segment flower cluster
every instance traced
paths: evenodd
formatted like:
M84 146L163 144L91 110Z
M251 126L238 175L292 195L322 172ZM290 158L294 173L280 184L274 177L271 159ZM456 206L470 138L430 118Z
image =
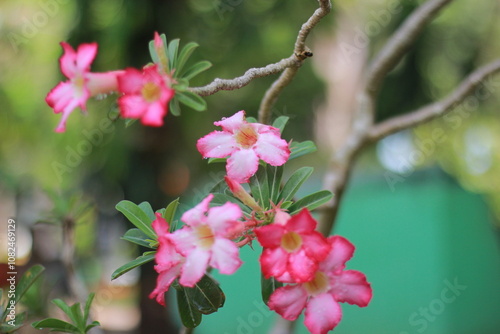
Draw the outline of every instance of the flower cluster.
M60 59L60 67L62 72L68 80L60 83L49 92L46 98L46 102L57 113L62 113L62 117L55 131L64 133L68 116L78 107L86 112L86 103L89 98L113 92L120 94L118 102L121 116L125 118L140 119L143 124L153 126L161 126L168 109L168 103L176 93L172 86L172 80L171 75L156 65L149 65L140 70L132 68L101 73L90 72L90 66L97 54L97 43L91 43L81 44L75 51L69 44L61 42L64 53ZM162 40L155 32L155 42L158 47L162 46Z

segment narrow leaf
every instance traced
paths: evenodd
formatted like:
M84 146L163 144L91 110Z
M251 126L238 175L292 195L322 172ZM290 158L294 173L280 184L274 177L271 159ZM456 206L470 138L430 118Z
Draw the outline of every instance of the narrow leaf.
M182 73L183 68L189 58L195 49L199 46L198 44L194 42L190 42L183 47L179 55L176 66L176 71L174 74L178 73Z
M122 200L116 205L116 209L125 215L130 222L150 237L155 240L157 237L151 226L151 220L145 212L138 206L130 201Z
M292 142L290 146L291 153L289 159L289 160L297 158L306 154L312 153L318 150L314 142L310 141L305 141L303 142Z
M281 166L273 167L275 166L268 166L267 171L268 175L269 187L269 200L271 201L275 204L277 204L278 200L278 196L281 188L281 183L283 171L283 167Z
M144 255L140 256L134 260L127 263L123 265L117 269L112 273L111 279L113 280L121 276L131 270L142 265L151 261L155 259L155 254L146 254L148 255Z
M157 54L154 42L154 40L151 40L149 43L149 50L152 61L156 64L157 64L160 62L158 54Z
M227 158L209 158L208 160L208 164L217 163L225 163L227 162Z
M292 205L290 206L289 211L291 215L295 214L302 210L303 208L307 208L311 211L326 203L333 198L333 194L331 192L326 190L323 190L318 192L308 195L297 201Z
M136 228L131 228L133 229L129 229L121 239L125 240L144 247L151 248L148 239L151 239L145 233L140 230Z
M181 112L181 111L178 99L177 99L174 94L174 98L170 101L169 106L169 110L172 115L176 116L180 116Z
M259 203L262 208L267 209L270 207L269 202L270 195L269 194L269 187L266 168L259 168L256 174L250 178L250 186L252 197Z
M81 308L80 303L74 303L70 308L71 311L75 320L74 323L80 330L84 330L86 324L85 323L82 312Z
M193 65L187 70L186 69L186 73L181 76L183 78L189 80L191 79L202 72L210 68L213 65L208 61L201 61Z
M180 317L182 322L185 327L190 328L194 328L198 326L201 322L202 318L202 314L199 312L190 299L187 295L185 286L180 286L176 289L178 308Z
M175 39L171 41L170 42L168 46L169 69L173 69L176 68L177 58L178 49L179 43L179 39Z
M223 306L225 301L225 296L218 283L216 283L209 275L204 275L198 283L192 288L184 287L185 292L187 297L191 300L193 304L200 313L205 314L210 314L216 312L219 308Z
M289 119L289 117L287 116L280 116L273 122L272 126L279 129L281 134L283 131Z
M288 180L285 184L281 193L279 197L279 200L287 201L292 200L294 196L301 186L309 177L313 171L313 167L302 167L294 172L292 176Z
M73 324L78 325L78 318L73 312L70 306L60 299L53 299L52 302L54 304L60 308L69 318L73 323Z
M173 222L177 208L179 204L179 197L168 204L163 214L163 218L170 224Z
M95 293L90 293L88 297L85 305L83 319L84 319L84 323L85 325L87 321L89 316L90 310L91 305L95 296Z
M212 206L220 206L228 202L234 203L240 206L241 209L248 214L250 214L252 210L247 206L242 203L237 199L228 195L220 193L213 193L214 196L210 204Z
M186 92L176 92L176 96L179 102L180 102L193 109L197 111L203 111L205 110L207 105L205 100L201 97L198 95L188 91L184 91Z
M262 298L265 304L267 305L269 299L272 293L278 288L283 286L283 283L278 281L273 277L267 279L263 276L265 275L261 275L261 292Z
M93 322L85 327L85 332L87 332L91 329L95 327L100 326L100 323L97 321L93 321Z
M138 206L148 217L151 221L155 220L156 218L154 211L152 208L151 204L145 201L145 202L140 203Z
M61 332L68 333L73 333L77 334L81 333L79 329L73 325L67 322L58 319L52 318L48 318L43 320L32 323L32 326L37 329L41 330L42 329L51 329L51 331Z
M16 289L16 294L15 298L16 304L20 300L31 286L41 275L45 269L42 265L34 265L25 272L17 284Z

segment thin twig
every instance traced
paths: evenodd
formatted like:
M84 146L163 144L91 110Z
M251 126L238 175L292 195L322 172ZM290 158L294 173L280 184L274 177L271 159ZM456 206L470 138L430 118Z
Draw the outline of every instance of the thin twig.
M499 59L477 69L462 81L456 89L444 98L438 101L422 107L409 113L391 118L372 127L368 135L368 139L373 142L379 140L388 135L423 123L443 115L456 105L460 103L484 82L487 77L495 73L500 71L500 59Z

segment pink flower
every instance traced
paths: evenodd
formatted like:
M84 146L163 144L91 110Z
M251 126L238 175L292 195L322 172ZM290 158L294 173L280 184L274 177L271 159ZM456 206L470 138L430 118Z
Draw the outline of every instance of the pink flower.
M325 260L321 262L311 281L282 287L273 292L267 305L287 320L295 321L305 307L305 325L312 334L324 334L333 329L340 321L342 317L342 311L338 302L345 302L363 307L367 306L372 297L372 290L363 273L353 270L344 270L345 264L353 255L354 247L347 239L339 236L333 236L328 238L331 250Z
M228 202L222 206L209 208L209 204L214 195L210 194L202 202L192 209L187 211L182 215L181 220L188 224L181 229L174 232L171 237L177 251L186 258L185 262L181 270L180 284L184 286L192 287L200 280L205 273L207 266L217 268L223 274L232 274L239 268L242 262L239 257L239 249L234 242L227 238L236 230L240 229L242 213L238 205Z
M156 263L155 268L159 275L157 279L157 284L155 290L148 296L151 298L155 298L158 303L165 306L164 298L164 294L169 288L172 283L181 273L181 267L185 261L184 257L178 254L170 238L172 236L169 232L169 225L161 215L160 213L156 213L156 220L153 221L152 226L158 236L159 246L155 256Z
M226 167L228 177L240 183L245 183L258 170L259 158L273 166L279 166L284 164L288 159L290 154L289 145L285 140L281 139L279 129L266 125L258 123L248 123L245 119L245 115L244 111L241 111L230 117L214 123L217 126L221 126L223 131L214 131L198 140L197 147L202 156L206 158L223 158L229 156Z
M127 118L141 119L141 121L144 125L155 126L163 126L163 117L167 114L168 108L168 103L174 96L175 90L169 87L169 82L170 78L158 71L157 64L145 67L142 71L132 68L126 69L124 73L118 77L118 84L119 90L125 94L118 99L118 103L122 117Z
M264 226L255 229L255 233L259 242L264 248L260 261L263 274L267 278L273 276L279 281L288 283L309 281L313 278L318 266L319 262L325 258L330 250L330 246L325 237L315 230L317 223L306 208L286 221L286 215L279 215L279 222Z
M49 106L54 109L54 113L62 113L62 118L55 131L58 132L64 132L67 119L70 114L75 108L80 107L84 112L86 109L86 102L89 97L117 90L117 77L123 71L114 71L102 73L94 73L90 72L90 66L96 55L97 51L97 43L81 44L76 51L67 43L61 42L64 52L60 59L60 65L62 73L70 80L60 83L47 94L46 101Z

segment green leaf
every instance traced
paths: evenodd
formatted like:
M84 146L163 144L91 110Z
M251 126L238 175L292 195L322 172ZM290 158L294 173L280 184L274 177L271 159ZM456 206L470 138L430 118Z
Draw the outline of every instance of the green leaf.
M259 168L256 174L250 178L250 187L252 196L260 205L264 209L270 209L269 200L270 197L269 192L269 187L266 168Z
M15 302L17 303L24 295L31 286L41 275L45 269L42 265L37 264L28 269L22 276L18 283L17 282L16 291Z
M168 53L169 65L169 69L173 69L176 68L177 58L178 49L179 43L179 39L175 39L171 41L170 42L168 46Z
M93 321L93 322L85 327L85 332L87 332L91 329L95 327L100 326L100 323L97 321Z
M208 164L217 163L225 163L227 162L227 158L209 158L208 160Z
M74 333L80 334L81 332L79 329L72 324L58 319L52 318L48 318L43 320L32 323L32 326L37 329L41 330L46 328L50 329L55 332Z
M152 221L156 219L156 217L153 209L152 208L151 204L145 201L141 203L137 206L142 209L141 210L147 214L148 218Z
M76 321L74 321L74 323L82 332L84 329L86 324L84 320L81 308L80 303L74 303L70 308L71 311L73 316Z
M251 209L247 206L242 203L237 199L231 196L225 194L219 193L213 193L214 196L210 204L212 206L221 206L227 202L235 203L235 204L239 205L242 210L248 214L251 214Z
M287 201L292 200L294 195L299 189L304 182L309 178L313 171L313 167L302 167L294 172L285 184L281 193L279 197L279 200Z
M289 211L290 214L293 215L305 208L309 209L311 211L326 203L333 198L333 194L327 190L323 190L312 194L310 194L297 201L292 205L290 206Z
M283 167L281 166L273 167L275 166L268 166L267 170L269 183L269 200L271 201L275 204L277 204L278 200L278 196L281 188L281 183L283 172Z
M163 218L170 224L173 222L176 211L179 204L179 197L168 204L163 214Z
M145 233L140 230L136 228L131 228L133 229L129 229L121 239L126 240L133 243L144 247L151 248L148 239L150 239Z
M197 111L203 111L205 110L207 105L205 100L197 94L187 91L183 92L176 92L175 96L178 100L178 101L191 108Z
M263 276L265 275L261 275L261 291L262 299L267 306L269 298L274 291L279 288L283 286L283 283L278 281L273 277L267 279Z
M151 40L149 43L149 50L152 61L156 64L159 64L160 61L155 47L154 40Z
M258 123L258 120L254 117L253 117L249 116L251 117L246 117L245 120L249 123Z
M169 106L169 110L172 115L176 116L180 116L181 112L181 111L178 99L177 99L174 94L174 98L170 101Z
M90 309L92 303L95 296L95 293L90 293L88 297L85 305L83 319L84 319L84 323L85 325L89 317ZM100 324L96 321L95 321L92 323L97 323L96 327L97 326ZM86 326L85 331L89 331ZM93 326L90 328L94 327L96 326Z
M150 254L144 255L143 253L143 255L136 258L136 259L125 264L120 267L113 272L111 278L113 280L121 276L131 270L142 265L151 261L155 259L155 254Z
M116 205L116 209L125 215L130 222L154 240L158 238L157 237L151 226L152 221L144 211L138 206L130 201L122 200Z
M125 119L125 127L127 128L134 124L138 119Z
M209 275L204 275L198 283L192 288L184 287L186 295L191 301L198 311L203 314L210 314L216 312L219 308L223 306L225 301L225 296L218 283L216 283Z
M70 306L60 299L53 299L52 302L54 304L60 308L70 319L73 323L73 324L77 325L78 321L78 317L74 314Z
M279 129L280 131L280 133L282 133L289 119L289 117L287 116L280 116L273 122L272 126Z
M283 203L282 201L281 208L281 209L285 210L289 208L293 203L293 201L284 201Z
M314 142L310 141L305 141L303 142L292 142L290 146L291 153L289 159L289 160L297 158L306 154L312 153L318 150Z
M181 77L184 79L190 80L191 79L202 72L210 68L213 65L208 61L201 61L191 66Z
M198 326L201 322L202 318L202 314L200 313L187 295L186 288L182 286L178 285L176 287L177 301L179 313L182 322L185 327L190 328L194 328Z
M10 325L13 323L8 323L12 320L6 318L3 324L0 320L0 333L13 333L23 326L24 326L24 322L26 318L27 312L22 312L24 313L17 313L14 320L14 326Z
M177 60L176 73L175 71L174 76L178 73L182 73L184 66L191 55L195 49L199 46L198 44L194 42L190 42L183 47Z

